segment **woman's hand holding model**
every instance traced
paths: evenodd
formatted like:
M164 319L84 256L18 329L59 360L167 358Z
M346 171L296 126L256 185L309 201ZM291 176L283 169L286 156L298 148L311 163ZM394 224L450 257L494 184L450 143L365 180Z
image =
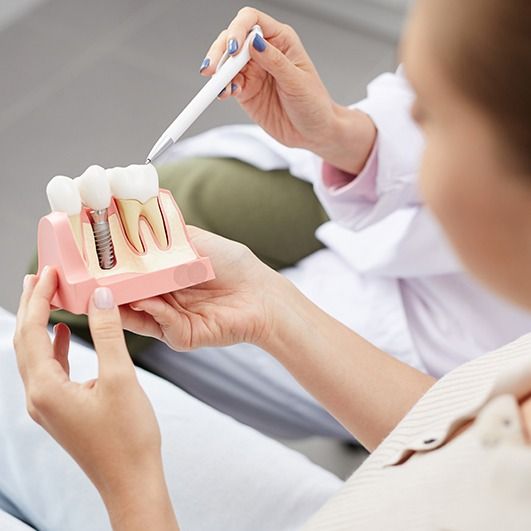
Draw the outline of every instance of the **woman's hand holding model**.
M53 436L78 463L99 491L106 506L114 529L141 530L147 529L176 530L177 525L164 479L161 456L161 439L159 427L149 400L138 383L134 367L125 344L118 308L114 304L111 293L106 287L96 290L89 311L90 328L98 358L98 378L81 384L70 380L68 356L70 333L66 325L60 324L55 327L55 337L52 344L47 331L51 300L57 288L57 275L53 269L45 269L39 279L31 274L26 277L17 317L17 328L14 341L19 369L24 382L28 410L34 420Z
M259 24L263 30L264 40L258 35L250 45L251 61L219 97L224 100L232 94L254 122L258 124L278 141L287 146L305 148L314 152L331 164L345 171L356 174L362 169L371 151L376 135L376 129L370 118L362 112L338 105L331 98L297 34L292 28L253 8L245 7L237 15L226 30L222 31L207 53L201 69L202 75L212 75L225 49L237 55L252 25Z

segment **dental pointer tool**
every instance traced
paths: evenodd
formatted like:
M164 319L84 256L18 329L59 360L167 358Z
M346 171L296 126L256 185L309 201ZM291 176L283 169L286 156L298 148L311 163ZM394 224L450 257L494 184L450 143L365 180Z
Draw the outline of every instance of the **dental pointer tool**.
M257 34L263 36L260 26L255 25L248 35L239 54L234 56L230 56L227 49L217 65L216 72L184 109L170 125L155 144L147 157L146 164L151 163L159 157L183 135L186 131L218 96L220 92L224 89L245 66L250 61L250 54L249 47Z

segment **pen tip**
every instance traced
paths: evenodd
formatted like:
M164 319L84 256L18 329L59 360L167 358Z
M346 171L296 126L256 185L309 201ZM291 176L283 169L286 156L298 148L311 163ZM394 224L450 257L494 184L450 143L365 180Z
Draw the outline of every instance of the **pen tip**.
M145 164L151 164L151 159L149 158L147 158L145 162Z

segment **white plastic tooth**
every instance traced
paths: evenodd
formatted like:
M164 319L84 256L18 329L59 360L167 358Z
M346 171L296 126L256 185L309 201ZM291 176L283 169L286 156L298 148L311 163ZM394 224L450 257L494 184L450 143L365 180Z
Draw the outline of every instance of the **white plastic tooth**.
M78 178L74 179L80 194L82 202L89 208L95 210L103 210L108 208L111 202L111 191L105 170L101 166L93 165L86 169L84 173Z
M140 217L144 218L150 226L160 247L167 248L168 240L163 218L158 201L159 186L158 181L158 175L155 168L150 165L131 165L125 168L118 167L106 170L112 192L117 204L125 231L130 242L139 253L145 252L140 235Z
M81 218L80 215L82 207L81 198L77 187L72 179L66 176L59 175L52 178L47 185L46 192L52 211L57 212L63 212L67 214L72 231L77 245L83 255L83 242Z

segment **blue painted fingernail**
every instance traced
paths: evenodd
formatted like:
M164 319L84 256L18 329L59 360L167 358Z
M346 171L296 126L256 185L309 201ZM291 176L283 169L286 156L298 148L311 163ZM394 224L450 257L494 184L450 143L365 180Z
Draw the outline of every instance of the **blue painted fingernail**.
M266 42L262 37L261 35L257 34L256 34L253 40L253 46L257 51L262 52L265 50L266 46Z
M238 86L237 84L233 83L231 83L231 93L233 93L237 90Z
M222 96L225 92L226 90L226 86L224 89L219 92L218 97Z
M229 54L233 54L237 51L239 46L238 43L236 39L230 39L228 43L228 52Z
M205 69L209 67L210 63L210 58L206 57L205 57L201 64L200 69L200 73L205 70Z

